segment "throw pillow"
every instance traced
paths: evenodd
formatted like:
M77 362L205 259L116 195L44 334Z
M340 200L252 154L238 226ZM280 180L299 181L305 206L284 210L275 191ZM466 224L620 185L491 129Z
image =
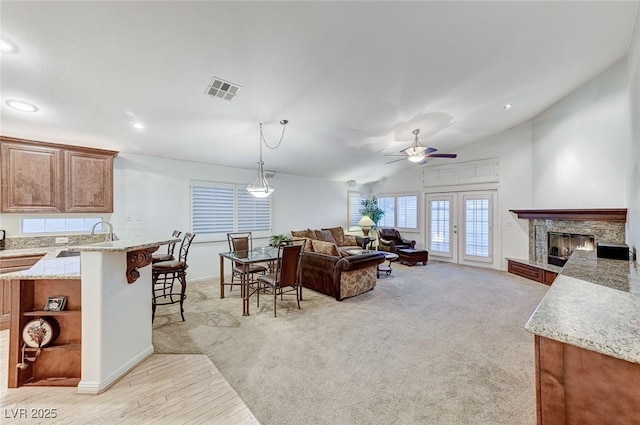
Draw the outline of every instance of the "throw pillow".
M313 251L324 254L335 256L339 256L337 246L333 243L326 242L318 240L312 240Z
M310 238L304 237L306 238L298 238L293 240L293 244L301 244L303 240L304 242L305 240L304 252L313 252L312 240Z
M318 231L316 231L316 236L317 234L319 240L326 242L329 242L334 244L337 245L337 242L334 237L330 230L321 230L319 235L318 235Z
M294 239L295 238L311 238L310 233L308 229L304 229L306 230L293 231L292 229L291 234Z
M344 246L344 232L342 227L336 227L332 228L324 228L321 230L329 230L331 233L336 242L337 246Z
M356 236L352 235L344 235L343 246L358 246Z

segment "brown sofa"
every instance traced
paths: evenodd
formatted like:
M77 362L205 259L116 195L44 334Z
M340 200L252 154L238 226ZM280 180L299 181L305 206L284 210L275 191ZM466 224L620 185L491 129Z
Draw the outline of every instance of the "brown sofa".
M361 294L375 288L377 266L384 261L384 254L376 252L352 255L353 250L361 250L363 246L357 245L363 241L358 241L355 236L345 235L343 229L339 227L317 230L309 229L291 232L293 239L305 238L307 240L301 262L301 279L303 286L333 297L340 301L343 299Z
M302 257L301 264L301 279L303 286L333 297L340 301L345 298L362 294L374 288L377 280L376 276L377 266L385 260L384 253L380 252L374 252L343 257L314 252L305 251Z

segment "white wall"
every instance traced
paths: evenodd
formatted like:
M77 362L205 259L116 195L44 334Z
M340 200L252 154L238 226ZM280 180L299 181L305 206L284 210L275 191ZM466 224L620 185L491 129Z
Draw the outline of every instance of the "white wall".
M174 229L190 231L190 179L247 184L255 177L256 170L232 168L207 164L158 158L133 154L121 154L115 159L114 172L114 212L111 218L116 234L120 231L144 230L169 234ZM345 183L304 177L277 174L270 182L276 190L272 196L273 234L288 233L292 230L339 226L347 227L347 191L354 190ZM218 276L219 264L219 252L228 251L228 241L202 242L196 237L189 253L189 280ZM254 245L263 246L267 244L267 239L254 240Z
M634 247L640 250L640 6L636 15L634 31L630 45L628 61L629 65L629 85L631 116L631 120L630 124L632 144L632 152L630 156L632 159L632 169L630 174L628 190L629 195L627 241L630 247Z
M533 204L535 208L625 208L628 204L628 186L631 164L631 141L629 129L629 111L626 61L621 61L541 114L533 120Z

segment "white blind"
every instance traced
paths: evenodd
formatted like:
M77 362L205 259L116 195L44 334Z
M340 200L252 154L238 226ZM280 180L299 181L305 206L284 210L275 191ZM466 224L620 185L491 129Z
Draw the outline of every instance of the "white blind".
M430 202L430 226L431 230L430 235L430 249L433 251L449 253L451 249L450 244L450 202L447 200L435 200Z
M271 227L271 198L256 198L250 194L245 190L239 190L237 194L238 196L238 222L237 231L268 231Z
M490 203L488 198L484 199L465 199L465 255L472 256L490 258Z
M378 223L378 227L396 227L395 222L395 197L378 197L378 207L384 211L384 215Z
M239 185L223 183L199 181L191 181L192 217L192 231L198 235L215 234L224 234L239 231L269 231L271 227L271 198L258 199L250 195L245 189L245 185Z
M416 195L411 195L409 196L400 196L396 198L397 208L397 220L396 227L405 228L417 229L417 205L418 201Z
M362 208L361 201L367 198L359 192L353 191L348 191L348 221L349 227L356 226L358 225L358 222L362 216L360 212L361 206Z

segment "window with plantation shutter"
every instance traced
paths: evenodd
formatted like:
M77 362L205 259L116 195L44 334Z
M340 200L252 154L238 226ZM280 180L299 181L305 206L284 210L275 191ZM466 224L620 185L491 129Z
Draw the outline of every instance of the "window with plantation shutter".
M378 225L381 227L385 227L403 229L418 229L418 195L400 195L394 196L388 195L378 196L378 205L385 213Z
M362 216L360 212L362 207L361 202L367 198L359 192L353 191L348 191L348 221L349 227L358 226L358 223Z
M200 240L206 240L209 234L209 240L226 239L226 233L242 231L263 232L269 233L271 229L271 198L258 199L250 195L245 189L245 185L202 181L191 181L191 201L192 231L199 235Z

